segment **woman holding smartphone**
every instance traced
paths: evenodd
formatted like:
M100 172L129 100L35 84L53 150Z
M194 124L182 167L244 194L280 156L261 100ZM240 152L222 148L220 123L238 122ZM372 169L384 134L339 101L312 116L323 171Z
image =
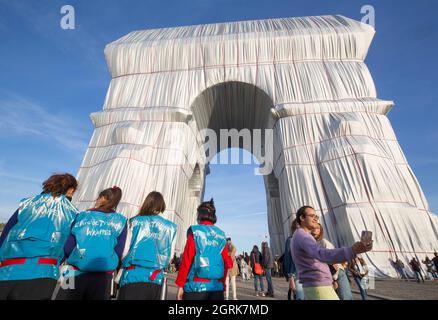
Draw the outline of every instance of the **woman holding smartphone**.
M372 250L372 240L368 243L358 242L354 243L351 247L347 247L336 249L325 249L319 245L311 234L311 231L319 227L318 222L319 218L313 208L309 206L304 206L298 210L295 220L300 227L295 232L291 242L291 252L298 271L298 277L302 283L306 300L340 300L333 288L332 284L333 280L328 264L339 263L343 261L348 261L358 254Z

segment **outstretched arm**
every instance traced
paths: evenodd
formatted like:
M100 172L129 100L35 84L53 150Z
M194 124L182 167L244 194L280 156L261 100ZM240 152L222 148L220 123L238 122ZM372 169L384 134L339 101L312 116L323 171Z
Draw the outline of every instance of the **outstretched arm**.
M299 238L300 242L300 246L302 250L306 252L309 256L322 262L330 264L339 263L344 261L348 261L352 259L354 255L352 248L345 248L347 247L336 249L326 249L318 245L316 241L315 241L310 237L303 236Z

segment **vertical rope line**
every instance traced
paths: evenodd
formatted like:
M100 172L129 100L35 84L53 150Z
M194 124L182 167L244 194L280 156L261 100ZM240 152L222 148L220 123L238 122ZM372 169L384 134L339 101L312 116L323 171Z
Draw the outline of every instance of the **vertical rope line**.
M386 235L379 218L379 215L375 207L373 202L373 198L370 193L368 189L368 185L366 182L366 178L365 180L363 169L358 159L356 150L355 150L349 139L346 135L345 139L346 141L349 145L353 152L353 156L354 158L359 171L362 184L365 190L366 195L371 206L374 212L376 219L384 237L390 248L394 251L395 249L393 242L390 235L387 227L384 221L383 217L381 217L382 219L383 224L386 230ZM339 115L344 118L345 121L348 121L342 113ZM392 259L392 255L390 252L391 257Z

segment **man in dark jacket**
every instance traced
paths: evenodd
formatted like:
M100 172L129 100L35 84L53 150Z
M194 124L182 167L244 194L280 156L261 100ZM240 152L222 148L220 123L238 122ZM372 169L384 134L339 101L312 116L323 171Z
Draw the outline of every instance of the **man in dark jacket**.
M408 278L405 269L404 270L405 266L404 264L397 256L395 263L396 266L400 274L402 279L408 280Z
M274 290L273 288L271 274L272 276L272 270L274 267L274 257L273 257L271 249L269 247L267 242L263 242L262 245L262 264L265 270L265 274L268 285L268 289L267 296L274 297Z
M434 258L432 260L433 264L434 262L435 269L438 273L438 253L436 252L434 252Z
M422 281L424 284L424 279L421 270L421 266L419 262L414 258L412 258L412 260L410 262L411 267L414 272L415 275L418 283L420 282L420 276Z

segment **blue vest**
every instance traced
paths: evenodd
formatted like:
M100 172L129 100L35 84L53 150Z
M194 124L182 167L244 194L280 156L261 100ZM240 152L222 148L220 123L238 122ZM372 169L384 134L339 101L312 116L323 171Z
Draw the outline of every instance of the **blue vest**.
M163 280L163 272L161 272L169 263L171 256L172 243L175 237L177 229L177 225L170 221L158 215L151 215L147 216L140 216L134 217L131 221L132 238L129 251L123 262L123 268L124 268L120 282L120 287L130 283L145 282L153 282L161 285Z
M114 249L117 244L117 239L122 232L126 224L127 220L122 214L116 213L107 213L95 211L84 211L79 214L71 231L76 241L76 246L67 260L67 264L77 267L79 271L90 272L103 272L115 270L119 262L119 258Z
M194 237L196 254L188 275L188 278L184 286L184 292L224 291L223 283L217 281L224 277L224 268L223 259L221 253L226 243L226 238L225 233L216 226L204 225L196 225L190 227ZM199 278L209 279L209 282L195 281Z
M71 226L78 213L78 211L68 199L62 195L55 198L50 194L41 194L30 198L22 200L19 207L17 224L12 227L0 249L0 261L17 258L26 258L25 263L6 266L0 268L0 280L23 280L43 278L50 278L57 279L59 276L59 265L64 256L64 245L69 234ZM57 264L51 264L39 263L39 258L48 258L57 260Z

